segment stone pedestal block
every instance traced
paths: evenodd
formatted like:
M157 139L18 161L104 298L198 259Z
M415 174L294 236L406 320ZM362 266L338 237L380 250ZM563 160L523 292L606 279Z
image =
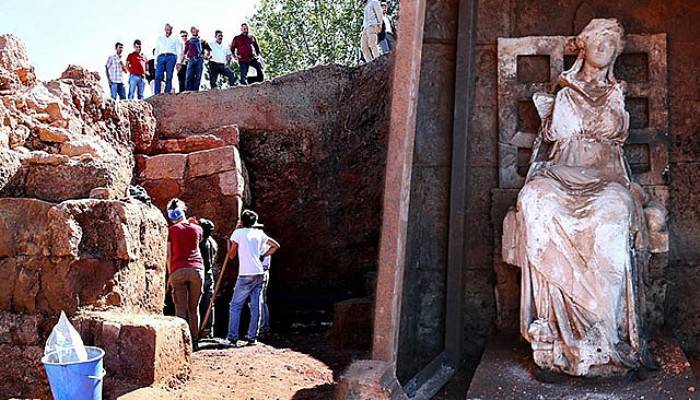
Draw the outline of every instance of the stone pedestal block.
M356 298L335 303L334 310L334 319L331 334L331 338L334 344L337 348L348 349L348 348L365 350L370 348L371 342L373 303L372 298Z
M101 312L83 312L76 317L74 324L79 328L85 344L102 347L105 351L104 363L109 384L118 385L122 382L127 382L131 385L146 386L168 382L173 379L185 380L189 377L192 352L192 343L186 322L182 319L149 314L134 314L115 311L105 311Z

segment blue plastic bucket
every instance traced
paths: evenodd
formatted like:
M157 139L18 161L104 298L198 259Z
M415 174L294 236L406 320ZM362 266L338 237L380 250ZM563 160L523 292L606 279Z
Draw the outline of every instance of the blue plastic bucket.
M100 348L87 346L85 347L88 357L87 361L68 363L59 363L55 353L50 353L44 356L42 359L48 378L52 393L55 400L102 400L102 395L103 379L105 374L103 363L104 351Z

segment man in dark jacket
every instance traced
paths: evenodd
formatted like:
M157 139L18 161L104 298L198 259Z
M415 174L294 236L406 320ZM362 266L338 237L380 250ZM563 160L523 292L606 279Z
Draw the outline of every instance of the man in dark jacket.
M218 249L218 245L212 236L215 226L211 220L201 218L198 223L203 230L203 236L199 246L203 261L204 267L204 284L200 306L200 315L204 318L209 304L212 299L212 294L214 287L214 267L216 260ZM212 309L210 313L210 317L207 323L203 328L203 337L213 337L214 313L214 309L212 304Z

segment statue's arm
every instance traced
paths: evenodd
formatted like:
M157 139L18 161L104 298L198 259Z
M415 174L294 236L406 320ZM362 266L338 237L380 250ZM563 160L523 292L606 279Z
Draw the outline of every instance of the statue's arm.
M531 160L532 163L541 159L540 154L544 149L542 147L544 143L552 141L550 130L553 111L554 110L555 96L548 93L538 92L533 95L533 102L541 120L541 126L537 136L533 145L533 150Z

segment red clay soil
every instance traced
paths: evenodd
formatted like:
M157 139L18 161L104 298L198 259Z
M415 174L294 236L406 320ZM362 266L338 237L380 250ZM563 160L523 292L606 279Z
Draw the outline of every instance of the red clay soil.
M360 358L363 354L344 350L338 352L328 345L326 337L318 335L307 335L289 339L275 338L270 341L273 345L261 343L255 346L235 349L203 349L193 354L192 376L186 383L176 383L168 387L152 387L140 389L121 396L118 400L163 400L167 399L190 400L224 399L245 400L289 399L294 400L324 400L333 398L334 383L347 365L355 358Z

